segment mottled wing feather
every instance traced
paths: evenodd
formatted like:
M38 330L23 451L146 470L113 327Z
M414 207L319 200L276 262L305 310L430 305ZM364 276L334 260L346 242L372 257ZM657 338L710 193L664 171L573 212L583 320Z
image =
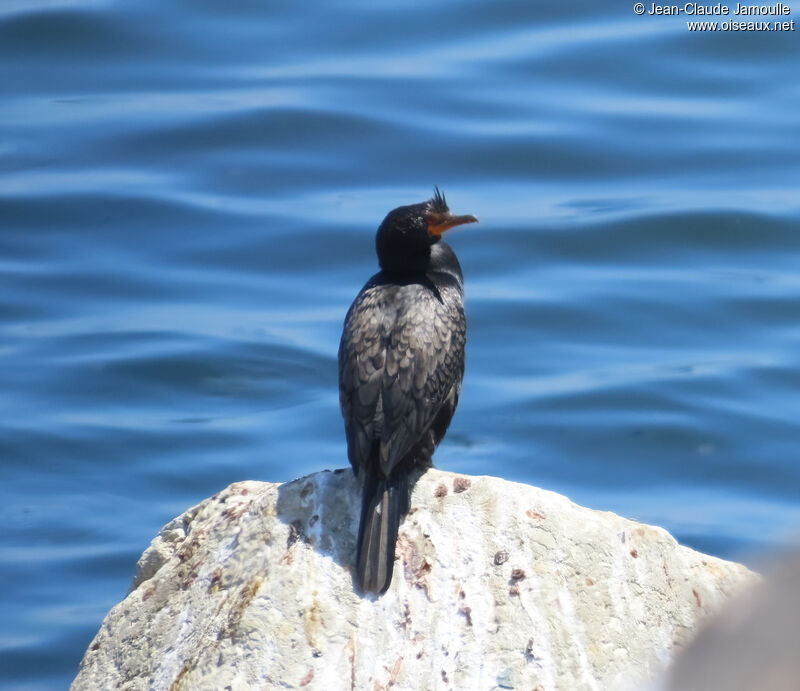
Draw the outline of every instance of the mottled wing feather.
M369 294L362 292L350 308L346 318L339 350L339 369L340 403L345 423L349 460L356 473L370 455L375 433L380 437L380 393L383 367L384 351L378 329L377 319L370 308L373 301L369 299Z
M368 462L374 442L378 444L381 470L387 476L428 430L448 396L457 396L463 374L463 355L466 327L462 303L449 292L441 294L424 284L395 285L377 284L367 286L348 312L340 348L340 392L351 463L356 470Z

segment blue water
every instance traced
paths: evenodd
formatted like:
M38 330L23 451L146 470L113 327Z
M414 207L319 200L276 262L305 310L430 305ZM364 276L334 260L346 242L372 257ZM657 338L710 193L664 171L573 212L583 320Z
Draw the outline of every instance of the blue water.
M630 3L425 1L391 9L365 2L3 0L0 14L0 685L17 689L65 688L106 611L126 594L136 560L164 522L235 480L280 481L347 463L337 392L336 354L344 311L375 267L373 231L391 207L425 200L438 183L456 213L474 213L481 221L450 236L466 275L469 333L466 376L459 410L435 461L444 469L500 476L563 492L577 502L664 526L684 543L722 557L749 560L790 541L800 527L800 94L798 33L688 32L685 17L635 16Z

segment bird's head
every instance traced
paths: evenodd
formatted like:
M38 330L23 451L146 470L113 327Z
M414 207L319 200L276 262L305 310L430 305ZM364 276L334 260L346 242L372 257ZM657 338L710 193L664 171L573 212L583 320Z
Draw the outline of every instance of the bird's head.
M429 260L431 246L440 241L442 234L449 229L462 224L478 222L476 218L470 215L455 216L450 212L443 194L435 187L433 196L430 200L417 204L399 207L389 212L379 227L376 238L376 248L381 269L389 273L402 274L414 274L424 272Z

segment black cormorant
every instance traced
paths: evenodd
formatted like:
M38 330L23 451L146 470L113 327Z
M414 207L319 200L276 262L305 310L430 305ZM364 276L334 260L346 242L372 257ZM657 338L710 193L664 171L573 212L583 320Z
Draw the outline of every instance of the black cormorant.
M376 248L381 270L366 283L347 312L339 350L339 379L341 410L344 417L349 459L356 475L363 474L363 497L357 549L357 583L362 593L383 593L390 586L399 524L409 510L410 474L417 468L431 467L433 452L445 433L457 406L464 369L466 323L463 302L463 276L455 252L440 238L443 232L459 224L477 222L476 217L451 215L443 194L436 188L432 200L395 209L386 216L377 231Z

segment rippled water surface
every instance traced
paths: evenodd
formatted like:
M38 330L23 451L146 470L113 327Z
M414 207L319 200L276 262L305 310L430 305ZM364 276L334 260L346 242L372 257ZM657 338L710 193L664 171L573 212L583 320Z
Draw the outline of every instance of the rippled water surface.
M375 266L373 232L388 209L428 198L435 183L446 191L452 210L481 218L450 237L466 275L469 329L466 377L459 410L435 461L442 468L527 482L565 493L579 503L665 526L684 543L722 557L749 560L790 540L800 526L800 269L800 54L795 33L688 32L684 17L635 16L631 3L549 2L426 2L392 9L363 2L279 2L5 0L0 7L0 537L0 683L16 689L64 688L107 610L124 596L137 558L165 521L235 480L281 481L347 463L336 386L336 352L344 312Z

